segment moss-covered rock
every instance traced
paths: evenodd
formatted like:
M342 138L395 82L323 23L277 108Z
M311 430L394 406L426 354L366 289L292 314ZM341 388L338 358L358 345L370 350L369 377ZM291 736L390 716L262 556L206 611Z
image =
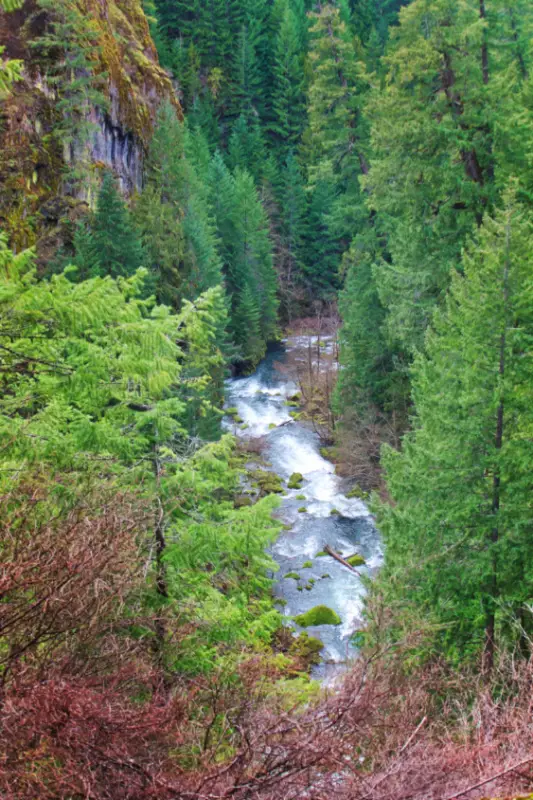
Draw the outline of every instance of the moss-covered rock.
M331 577L329 573L325 573L321 575L321 579L330 579Z
M251 496L247 494L242 494L234 496L234 506L237 510L239 508L251 506L253 502Z
M318 605L304 613L294 617L295 622L302 627L306 627L324 625L337 625L341 624L341 619L335 611L327 606L323 605Z
M299 494L295 496L296 501L297 500L306 500L306 495L302 494Z
M261 496L265 496L271 494L281 494L284 490L283 484L281 478L276 473L266 470L258 469L251 472L250 476L253 482L258 488Z
M303 475L297 472L291 473L288 483L288 489L300 489L303 481Z
M226 409L225 408L224 413L228 416L234 417L234 416L238 415L238 408L236 407L230 407Z
M293 394L289 396L288 396L287 400L290 402L296 403L301 401L301 392L297 392Z
M316 557L325 557L329 555L326 551L322 550L318 552L317 552L315 556Z
M312 561L308 560L303 563L302 568L312 568L313 564Z
M362 555L356 553L344 559L353 567L361 566L366 564L366 561Z
M301 507L299 507L298 510L299 513L305 513L307 512L307 508L303 506Z
M340 515L340 511L338 509L334 508L329 511L330 516L338 516Z
M286 579L293 579L299 581L301 578L299 574L295 572L289 572L283 576Z
M299 636L295 638L290 652L302 660L307 668L313 665L320 663L320 653L324 646L322 642L317 638L310 636L306 632L302 632Z

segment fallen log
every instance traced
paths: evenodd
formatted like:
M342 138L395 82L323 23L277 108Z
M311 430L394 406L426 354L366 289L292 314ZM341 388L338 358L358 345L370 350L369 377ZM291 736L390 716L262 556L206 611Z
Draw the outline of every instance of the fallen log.
M323 548L324 553L325 552L357 575L359 577L361 577L360 573L353 567L341 556L333 550L330 546L326 544Z

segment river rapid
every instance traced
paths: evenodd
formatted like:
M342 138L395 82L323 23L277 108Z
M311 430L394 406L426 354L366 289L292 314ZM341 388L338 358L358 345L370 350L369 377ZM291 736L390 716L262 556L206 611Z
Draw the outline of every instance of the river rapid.
M285 403L298 389L294 373L298 362L308 358L309 337L291 337L271 350L252 375L228 380L227 385L227 407L236 407L246 427L242 428L226 418L226 427L237 435L252 440L264 437L265 446L262 455L281 478L286 482L295 471L303 475L302 489L286 489L277 515L290 529L283 530L270 552L279 567L274 576L274 595L285 603L282 610L288 621L297 631L301 630L290 618L318 605L327 605L341 617L341 625L321 625L306 628L307 632L323 641L322 663L313 670L314 677L329 682L358 654L351 637L361 625L361 615L365 590L362 578L373 574L382 563L381 542L372 517L363 501L346 497L349 488L344 480L335 475L334 465L320 454L320 439L309 423L291 419L290 412L294 410ZM317 556L326 544L344 557L357 553L365 558L365 564L357 569L359 576L329 556ZM326 339L324 352L333 345L332 340ZM290 573L300 576L300 580L286 576Z

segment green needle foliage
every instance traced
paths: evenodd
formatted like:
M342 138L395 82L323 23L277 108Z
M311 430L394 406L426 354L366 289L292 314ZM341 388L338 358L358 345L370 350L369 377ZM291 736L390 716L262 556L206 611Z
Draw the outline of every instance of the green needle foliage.
M424 608L445 627L439 638L449 654L465 656L483 651L490 667L496 644L521 635L512 620L522 619L524 636L530 635L533 620L522 612L533 595L532 555L529 522L531 511L531 471L527 454L533 419L529 398L532 381L533 306L531 292L532 226L517 203L514 190L506 193L504 209L485 219L477 242L470 245L463 256L463 275L455 272L445 308L436 315L426 343L426 353L416 358L413 377L415 410L412 432L405 437L402 453L387 449L384 460L393 505L380 505L379 522L387 543L387 569L380 582L383 589L401 595L402 602Z

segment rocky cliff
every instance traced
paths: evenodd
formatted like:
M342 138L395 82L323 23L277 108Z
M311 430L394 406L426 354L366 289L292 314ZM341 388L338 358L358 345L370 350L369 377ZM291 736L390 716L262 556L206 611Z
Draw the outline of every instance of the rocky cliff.
M93 198L87 186L91 181L81 181L75 191L66 189L65 166L80 161L80 149L96 179L105 167L113 169L125 194L130 194L141 186L144 156L158 106L165 99L171 100L181 113L169 76L160 66L140 0L33 0L26 0L21 9L8 13L0 11L0 43L5 46L5 56L24 60L23 80L15 85L12 93L0 106L0 228L6 229L15 248L26 247L47 238L63 220L75 218ZM65 75L64 85L85 82L87 89L83 112L84 136L72 133L64 123L70 111L62 87L62 70ZM75 61L75 36L81 38L79 47L85 62ZM93 82L103 102L93 102Z

